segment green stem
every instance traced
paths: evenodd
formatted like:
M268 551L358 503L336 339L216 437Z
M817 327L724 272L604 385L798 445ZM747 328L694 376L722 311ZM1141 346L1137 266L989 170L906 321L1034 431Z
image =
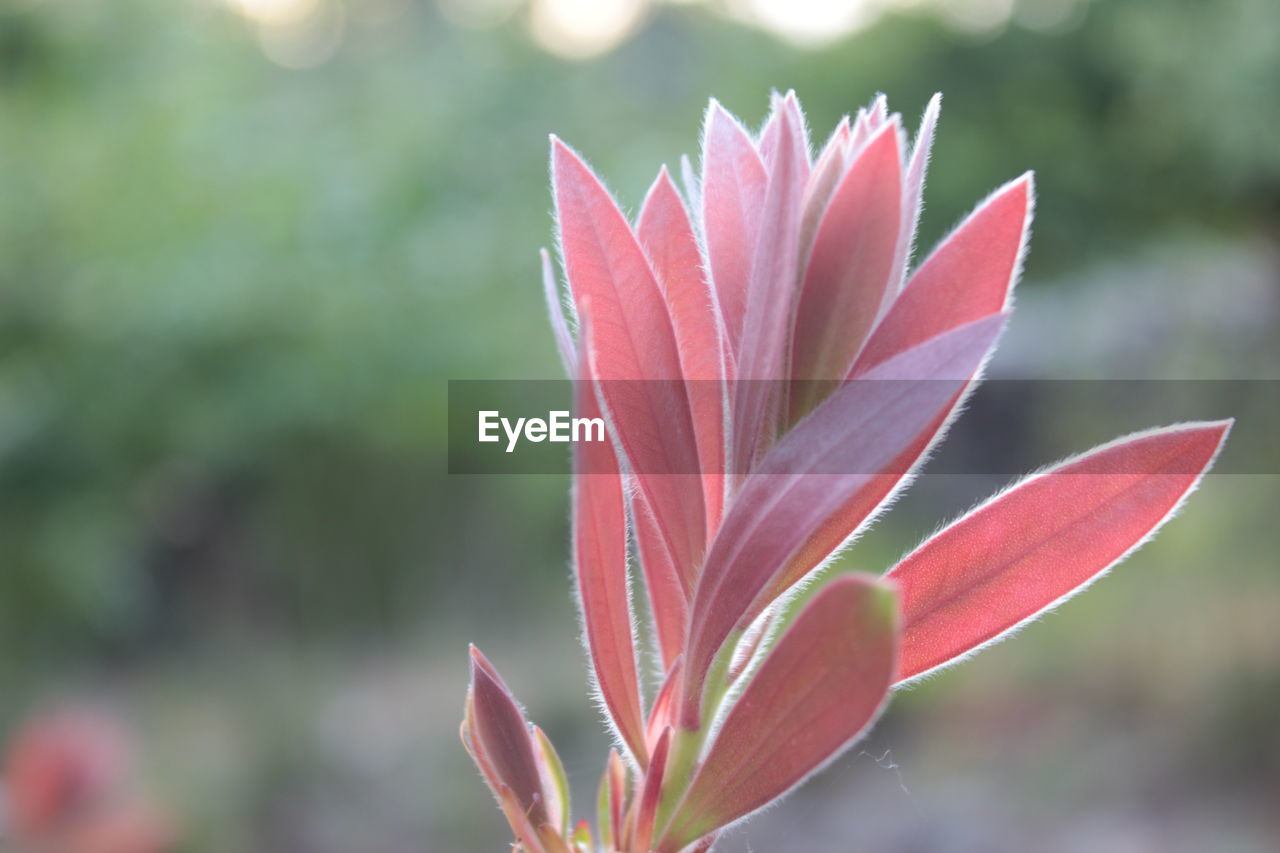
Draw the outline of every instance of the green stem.
M726 640L710 665L704 684L699 728L690 730L679 728L674 730L663 779L663 788L655 814L653 839L660 841L677 806L690 786L704 746L710 722L714 717L729 688L728 672L731 666L734 652L742 635L742 631L734 630Z

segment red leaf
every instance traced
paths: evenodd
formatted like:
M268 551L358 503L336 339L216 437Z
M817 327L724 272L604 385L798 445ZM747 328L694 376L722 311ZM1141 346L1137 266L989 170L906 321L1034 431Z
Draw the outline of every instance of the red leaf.
M977 207L948 239L944 240L902 293L874 332L850 373L851 379L907 348L964 323L1007 310L1029 234L1033 197L1031 177L1029 173L1003 187ZM941 437L944 426L956 412L965 393L958 394L923 434L889 468L893 473L876 476L860 489L821 526L797 557L787 576L802 577L816 567L871 518L894 491L909 481L911 473L925 456L929 446Z
M757 618L743 636L734 652L734 657L726 677L729 683L734 683L756 663L756 658L772 641L772 634L780 608L776 607L768 609Z
M858 109L850 139L850 154L856 154L888 119L887 97L880 93L868 107Z
M636 494L632 501L632 516L637 549L642 570L658 647L664 666L669 666L683 650L688 609L688 600L692 593L692 576L687 581L679 576L667 553L651 511L642 495Z
M748 282L768 176L763 162L746 129L717 102L712 100L708 109L704 131L703 176L701 191L703 205L702 216L709 271L726 332L729 358L736 357L741 339L747 302Z
M545 300L558 352L567 375L572 379L577 376L576 349L566 321L565 313L549 252L544 249L540 252Z
M688 394L703 481L707 530L714 530L719 524L723 501L724 417L724 355L719 325L709 284L704 275L701 254L685 207L665 167L648 193L637 223L637 235L645 250L666 298L678 346L681 366Z
M941 93L936 93L928 102L921 121L904 177L901 230L893 268L890 278L890 286L895 296L906 283L905 272L914 246L922 204L924 182L941 102Z
M742 338L731 405L730 478L737 478L748 472L771 442L780 417L781 393L785 377L798 267L798 240L804 183L798 179L802 169L807 173L807 155L791 126L796 119L791 109L778 111L780 142L768 179L759 233L752 258Z
M553 826L557 833L565 833L569 831L571 805L567 777L562 761L550 740L541 728L532 726L532 740L536 759L540 769L543 789L547 796L546 808L552 818Z
M878 93L873 100L868 110L871 130L873 132L885 123L888 119L888 111L887 96L883 93Z
M548 821L545 805L546 799L528 725L519 707L496 671L479 650L471 646L471 706L466 728L475 757L501 801L503 787L509 789L520 809L534 826Z
M974 209L955 231L942 241L908 283L871 336L848 375L854 377L894 355L947 330L1008 308L1030 232L1033 203L1033 180L1030 172L998 189Z
M692 163L688 155L681 155L681 179L684 185L685 195L689 208L700 213L702 208L701 189L700 184Z
M896 662L896 605L893 593L868 576L847 575L830 582L804 608L767 657L725 719L665 833L659 851L670 853L772 802L840 754L870 726L886 702Z
M675 691L679 684L681 659L677 659L671 666L654 700L647 725L646 739L651 748L663 730L674 724L674 705Z
M800 230L799 246L800 270L806 265L816 231L833 193L846 170L846 154L851 137L848 116L844 116L815 162L805 192Z
M635 848L640 851L649 851L653 837L655 816L661 795L672 730L667 726L659 737L653 750L651 763L646 775L641 793L636 817Z
M612 446L607 442L576 442L574 446L575 474L573 480L573 530L574 560L587 646L597 684L611 723L642 766L646 761L643 721L633 638L633 626L628 587L626 512L621 478ZM579 357L582 372L576 386L576 417L591 418L601 417L586 358Z
M819 226L800 290L793 342L791 378L800 381L792 407L793 421L812 408L830 387L810 380L843 380L877 318L891 288L890 277L899 239L902 197L901 154L896 121L885 124L858 157L837 186Z
M900 589L903 635L898 681L914 678L996 641L1049 608L1074 595L1138 547L1171 516L1209 468L1229 431L1230 421L1178 425L1117 440L1031 476L957 520L911 553L889 573Z
M664 542L678 571L684 572L700 558L705 544L705 515L691 412L681 379L680 357L665 301L641 247L612 198L579 157L559 140L553 140L553 179L563 252L568 278L583 320L591 371L600 383L603 406L625 457L654 514Z
M627 772L616 750L610 750L608 761L601 782L598 798L598 820L602 843L607 851L621 850L624 839L624 816L627 809Z
M500 805L520 845L512 845L524 853L552 853L545 844L539 828L542 824L532 817L518 797L509 786L501 784L496 791Z
M1002 315L951 331L887 362L858 381L845 384L785 436L746 481L713 542L693 600L681 700L680 724L689 730L699 728L705 678L714 657L734 630L743 630L779 594L801 578L781 576L796 553L830 515L913 442L962 387L991 348L1004 322Z
M774 91L771 96L771 113L761 133L758 148L767 171L772 171L781 148L788 147L802 154L794 171L794 180L800 185L796 191L801 191L808 180L810 167L808 135L803 113L793 90L783 96ZM783 113L787 113L787 121L783 122L781 118Z

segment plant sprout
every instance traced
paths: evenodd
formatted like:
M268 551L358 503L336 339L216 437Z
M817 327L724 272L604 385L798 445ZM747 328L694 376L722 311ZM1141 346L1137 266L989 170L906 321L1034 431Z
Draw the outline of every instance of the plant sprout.
M939 97L931 100L912 144L882 96L839 126L813 158L799 101L775 94L763 131L753 136L714 100L706 113L700 176L682 162L683 193L663 168L632 224L579 155L553 136L551 167L567 301L544 251L544 284L559 352L575 387L577 414L606 419L610 441L575 444L572 506L574 567L586 648L604 716L616 739L601 784L595 827L571 821L565 772L545 734L531 725L493 666L474 647L462 738L526 853L677 853L709 850L723 830L788 793L867 732L895 689L994 643L1086 587L1150 538L1192 492L1219 452L1231 422L1182 423L1117 439L1019 481L932 535L880 577L848 572L825 581L796 613L787 603L906 486L974 388L1006 322L1029 236L1034 194L1031 173L999 187L909 273ZM653 646L664 676L651 702L643 700L628 555L640 566Z

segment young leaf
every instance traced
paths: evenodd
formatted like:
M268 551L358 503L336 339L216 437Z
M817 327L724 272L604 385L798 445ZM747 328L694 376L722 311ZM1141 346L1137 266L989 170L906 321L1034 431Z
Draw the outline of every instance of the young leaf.
M509 786L501 784L496 791L501 807L521 847L522 853L554 853L545 844L539 828L540 824L531 817L529 810L525 809L522 802Z
M646 733L646 737L651 749L663 731L674 724L674 705L675 691L679 684L681 658L677 658L670 668L655 698L649 717Z
M682 651L688 611L688 605L693 579L679 577L665 548L652 513L642 494L633 494L631 512L638 555L643 573L658 650L664 666L669 666Z
M896 295L906 283L905 273L915 242L922 205L924 182L941 103L941 93L935 93L930 99L924 112L911 153L904 178L901 230L893 268L890 278L892 293Z
M846 169L847 162L845 156L850 138L849 118L844 116L819 155L813 167L803 200L799 242L799 271L803 270L807 262L818 226L827 208L829 201Z
M544 248L540 253L542 269L544 296L559 356L568 377L572 379L578 375L576 349L566 321L565 311L549 253Z
M611 765L611 761L602 775L597 791L596 804L596 811L597 829L600 835L602 848L606 851L616 851L614 828ZM611 758L616 752L611 751Z
M681 698L680 724L687 729L699 728L705 678L713 659L734 630L744 630L774 597L801 578L779 576L821 523L912 443L964 385L993 345L1005 319L1001 314L942 335L885 363L858 381L843 385L780 441L742 488L713 542L693 600Z
M626 515L622 482L613 448L608 442L579 442L574 445L575 474L572 493L574 562L585 636L595 680L612 724L640 764L646 761L642 712L633 638L633 626L628 587ZM577 417L588 418L601 416L587 358L579 356L580 378L575 384Z
M730 481L738 480L753 467L758 456L769 446L781 414L781 380L785 380L798 260L798 238L804 183L797 179L803 167L807 174L807 156L791 126L796 119L790 109L778 112L780 143L769 173L759 232L751 265L741 344L731 405Z
M896 603L892 591L867 575L846 575L827 584L804 608L767 657L725 719L665 833L659 851L671 853L777 799L841 753L870 726L886 702L896 663Z
M832 197L819 226L800 290L793 342L791 378L799 381L792 404L792 421L812 409L828 386L816 380L839 380L845 376L878 316L890 287L890 275L899 239L902 197L901 155L896 121L883 126L849 168Z
M713 99L708 106L704 132L702 196L702 216L708 267L727 337L727 353L730 359L736 358L741 338L747 302L748 281L755 248L768 176L764 164L749 135L738 121Z
M600 383L603 406L619 446L649 504L673 562L682 573L699 558L704 548L705 518L697 448L687 396L681 378L680 357L667 307L645 254L611 196L578 155L553 138L552 174L566 272L585 327L586 351L592 373Z
M626 810L626 770L616 750L610 750L609 758L600 785L597 801L597 817L603 846L606 851L620 851L624 842L624 814Z
M496 671L479 650L471 646L471 689L469 723L470 744L492 785L496 782L495 792L502 801L504 789L508 791L522 814L527 815L532 827L547 821L546 799L528 725L518 705Z
M695 211L695 229L701 235L700 216L702 208L701 185L691 160L687 154L682 154L680 159L681 173L681 178L684 188L684 197L690 210Z
M1009 307L1029 233L1033 203L1033 182L1029 173L997 190L973 211L955 231L940 244L876 328L848 377L854 378L911 347L959 325L999 313ZM803 577L816 567L862 526L897 488L905 484L956 411L965 392L958 393L927 429L888 468L893 472L872 478L846 501L812 536L786 573L787 577Z
M898 353L956 326L1008 309L1030 233L1034 194L1032 174L1028 173L1001 187L974 209L955 231L942 241L907 284L867 342L848 375L853 378Z
M883 93L878 93L873 100L868 110L870 128L873 133L889 119L887 96Z
M859 108L854 121L848 146L847 154L851 155L860 149L870 137L872 131L870 114L866 108Z
M543 789L547 796L547 809L552 817L555 830L560 833L567 833L569 826L570 804L570 793L566 774L560 758L553 745L543 730L535 725L533 729L534 752L542 774Z
M662 790L671 735L671 727L665 727L655 744L650 765L646 774L638 805L634 848L641 851L649 851L653 838L655 817Z
M903 638L897 681L915 678L992 643L1083 589L1143 543L1173 514L1207 471L1226 437L1231 422L1183 424L1119 439L1027 478L972 511L927 540L888 573L900 590Z
M667 302L678 346L682 373L686 382L703 484L707 530L714 530L719 524L723 500L724 424L724 355L719 325L709 284L704 275L699 247L686 209L665 167L647 194L637 225L637 235L650 261Z
M781 147L789 147L803 156L798 157L793 179L799 184L798 191L808 182L810 170L808 133L803 114L793 90L783 96L774 91L771 96L771 113L761 133L758 148L767 171L773 172ZM787 113L787 122L782 120L782 113Z

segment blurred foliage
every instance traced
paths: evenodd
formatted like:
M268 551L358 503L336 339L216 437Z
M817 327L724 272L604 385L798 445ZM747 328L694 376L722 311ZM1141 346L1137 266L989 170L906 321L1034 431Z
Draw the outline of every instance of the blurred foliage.
M362 19L353 3L343 48L321 68L292 72L264 60L246 22L214 2L143 0L102 4L56 0L9 5L0 20L0 502L0 644L9 656L104 647L120 652L256 612L256 624L379 632L419 620L421 602L482 554L528 554L527 577L559 575L562 516L559 481L521 481L498 491L442 478L443 379L556 375L537 299L535 249L549 240L544 135L554 129L589 155L634 209L656 163L691 150L708 93L755 123L770 87L798 89L817 135L880 89L910 118L936 88L947 93L924 233L926 246L986 190L1028 167L1039 167L1041 207L1030 281L1104 257L1181 222L1224 232L1273 232L1280 188L1276 55L1269 36L1280 28L1280 8L1268 0L1211 3L1128 0L1094 5L1063 34L1014 27L982 40L956 35L928 16L898 16L822 51L802 52L698 9L663 9L631 43L588 66L551 59L528 45L517 22L497 32L458 31L418 4L393 21Z

